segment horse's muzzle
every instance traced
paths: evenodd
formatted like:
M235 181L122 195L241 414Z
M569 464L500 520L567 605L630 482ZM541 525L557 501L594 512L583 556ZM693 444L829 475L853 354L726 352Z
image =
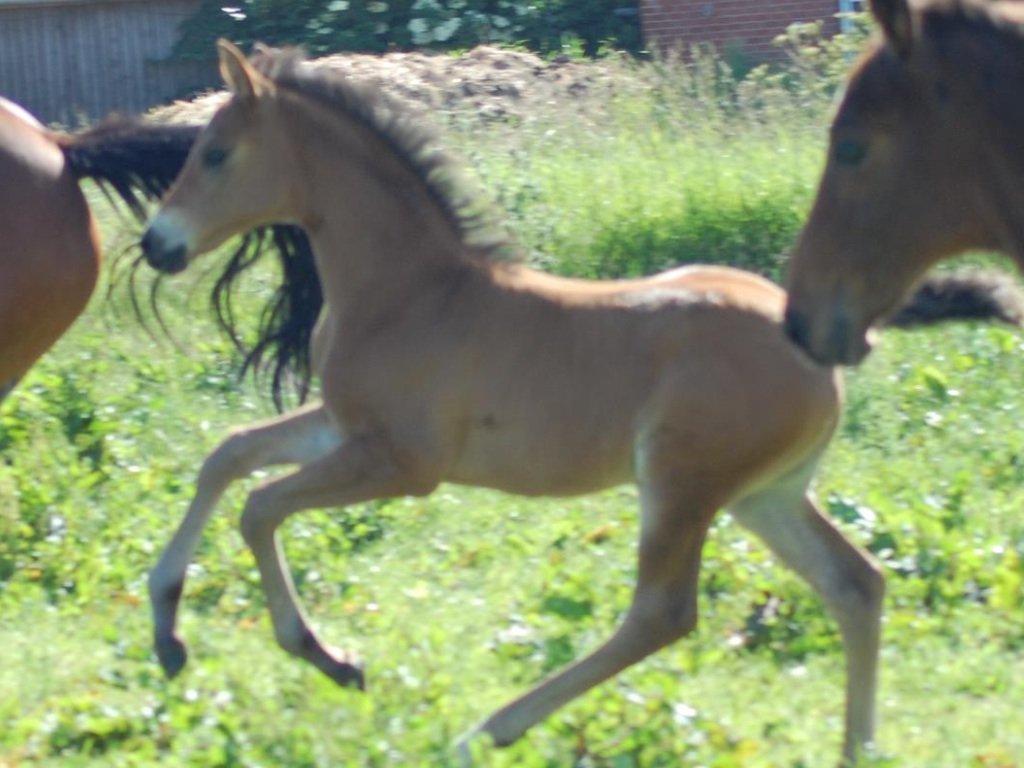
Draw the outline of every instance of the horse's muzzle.
M183 271L187 265L187 249L184 243L168 243L154 227L149 227L144 233L140 243L144 257L149 265L158 271L171 274Z
M786 311L784 319L784 331L788 337L818 364L826 366L859 364L871 350L872 345L867 335L859 333L846 315L838 314L834 317L826 333L816 338L812 324L804 313L789 306Z
M784 331L788 338L804 350L810 352L809 346L810 338L810 326L805 314L790 307L785 310L784 323Z

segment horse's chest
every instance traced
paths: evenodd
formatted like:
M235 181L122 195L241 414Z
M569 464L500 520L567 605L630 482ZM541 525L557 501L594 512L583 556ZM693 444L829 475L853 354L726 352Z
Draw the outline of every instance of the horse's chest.
M435 408L437 384L439 378L437 358L431 359L413 342L401 347L386 340L377 345L335 343L324 356L319 374L325 403L342 420L349 423L366 418L375 420L411 417L411 411Z

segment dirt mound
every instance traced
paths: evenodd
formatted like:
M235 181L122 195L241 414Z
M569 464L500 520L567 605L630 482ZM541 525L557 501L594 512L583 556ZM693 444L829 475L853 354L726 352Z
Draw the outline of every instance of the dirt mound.
M525 117L542 105L569 100L593 102L591 98L609 90L615 77L621 78L623 72L606 62L588 62L559 57L549 61L528 52L481 46L458 56L436 53L342 54L333 55L312 61L315 66L336 70L356 80L368 81L390 94L424 111L438 111L469 116L483 120L501 120ZM222 91L203 95L191 101L180 101L153 111L156 119L182 121L205 121L226 96Z

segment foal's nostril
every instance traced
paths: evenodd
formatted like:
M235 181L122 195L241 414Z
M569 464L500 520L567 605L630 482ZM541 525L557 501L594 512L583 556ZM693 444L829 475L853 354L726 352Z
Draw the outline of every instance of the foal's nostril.
M159 271L173 274L184 270L187 265L187 250L185 244L180 244L172 247L152 228L148 228L139 242L144 256L148 264Z
M159 255L161 239L153 228L147 228L140 241L140 245L144 256L151 265Z
M153 240L153 235L152 230L147 228L147 229L143 234L140 240L140 246L144 254L147 255L151 252Z
M175 274L184 270L187 266L187 250L185 245L180 245L168 252L163 264L163 271L171 274Z

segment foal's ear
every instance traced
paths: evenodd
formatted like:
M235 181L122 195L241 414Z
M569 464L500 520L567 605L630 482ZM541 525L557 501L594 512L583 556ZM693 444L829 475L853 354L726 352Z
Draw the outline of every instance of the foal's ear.
M907 58L911 52L913 41L913 18L908 0L871 0L870 5L873 15L881 26L887 39L901 58Z
M234 96L245 100L254 99L261 94L264 89L262 76L254 70L242 52L233 44L225 39L218 39L217 44L220 73L225 83Z

